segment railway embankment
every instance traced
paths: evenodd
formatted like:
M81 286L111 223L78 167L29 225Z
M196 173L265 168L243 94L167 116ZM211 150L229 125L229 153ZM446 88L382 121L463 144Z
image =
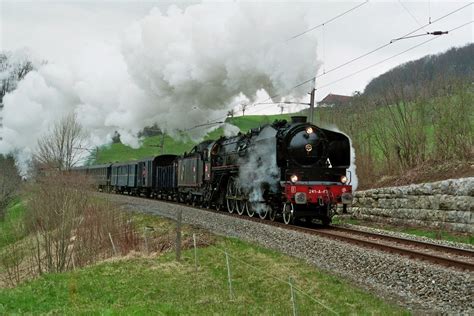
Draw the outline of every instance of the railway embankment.
M431 228L437 228L450 231L470 233L474 233L474 176L469 178L453 179L435 182L403 186L372 189L355 193L353 205L350 211L352 217L363 220L389 224L409 226L419 226Z
M240 239L302 259L320 269L348 280L388 301L397 303L417 313L462 314L471 314L474 310L474 303L471 298L472 273L449 268L363 247L327 238L246 220L238 217L229 216L224 212L220 214L178 204L172 204L161 201L111 194L101 194L104 198L128 211L137 211L174 219L181 209L183 223L202 228L216 234Z

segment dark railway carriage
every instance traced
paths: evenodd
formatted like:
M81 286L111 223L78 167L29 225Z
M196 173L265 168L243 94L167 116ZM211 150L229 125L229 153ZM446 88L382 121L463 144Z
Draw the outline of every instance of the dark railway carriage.
M179 199L180 201L194 204L203 202L206 189L211 177L211 165L209 159L210 155L209 154L210 148L215 141L205 141L195 146L190 153L186 153L184 156L177 158L177 182L179 193Z
M100 165L86 166L78 167L74 167L69 171L74 174L79 174L90 178L100 191L106 191L109 189L110 185L111 168L111 164L104 164Z
M111 169L111 186L114 191L122 193L126 192L129 194L137 192L137 178L138 162L129 162L123 163L112 164Z
M106 191L109 189L110 185L111 168L111 164L102 164L104 165L99 165L89 166L88 169L88 176L90 176L98 187L100 191Z
M153 192L153 190L156 185L155 183L156 179L156 162L158 157L149 157L138 161L137 166L137 186L138 194L143 194L149 198Z
M161 155L156 157L156 167L154 187L154 193L158 198L171 200L176 198L177 192L177 172L178 164L176 160L177 156L175 155Z
M68 171L73 174L86 176L87 175L89 170L92 166L83 166L79 167L73 167L73 168Z

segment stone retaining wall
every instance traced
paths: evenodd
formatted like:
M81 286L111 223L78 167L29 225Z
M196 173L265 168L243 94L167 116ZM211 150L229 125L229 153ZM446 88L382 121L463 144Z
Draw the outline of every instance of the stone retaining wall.
M355 218L399 225L414 225L453 231L474 233L474 177L454 179L436 182L405 186L382 188L356 192L354 196L354 203L350 211Z

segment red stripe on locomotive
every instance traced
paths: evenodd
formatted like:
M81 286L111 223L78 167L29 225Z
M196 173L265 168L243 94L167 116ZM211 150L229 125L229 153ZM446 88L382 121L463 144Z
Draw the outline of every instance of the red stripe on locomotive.
M342 203L341 198L343 194L352 194L352 185L313 185L299 184L295 184L289 183L285 183L284 195L288 201L294 201L296 193L305 193L307 203L319 203L321 200L325 203Z

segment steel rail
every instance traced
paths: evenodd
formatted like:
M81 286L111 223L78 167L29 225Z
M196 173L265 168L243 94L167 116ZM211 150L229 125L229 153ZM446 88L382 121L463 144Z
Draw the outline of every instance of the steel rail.
M474 251L466 249L438 244L427 241L420 241L407 238L399 237L392 236L379 233L375 233L363 231L356 229L349 228L343 227L333 226L333 230L359 235L366 237L372 237L410 246L416 246L422 248L428 249L460 256L469 257L474 260Z
M289 225L276 221L272 221L255 217L251 217L208 208L204 208L176 202L174 201L146 198L149 200L153 200L176 205L179 205L195 209L237 218L244 220L256 222L269 226L273 226L288 230L295 231L330 239L336 239L348 243L357 245L366 248L376 249L384 252L393 253L414 259L425 261L439 265L474 272L474 263L470 262L438 255L431 254L397 246L381 243L380 241L390 242L418 248L430 249L445 254L452 254L468 258L474 261L474 251L460 248L445 246L427 242L418 241L400 237L396 237L377 233L373 233L352 229L333 226L326 228L315 229L301 226ZM359 236L376 239L377 241L358 238L356 236ZM340 232L355 235L355 236L340 235Z

